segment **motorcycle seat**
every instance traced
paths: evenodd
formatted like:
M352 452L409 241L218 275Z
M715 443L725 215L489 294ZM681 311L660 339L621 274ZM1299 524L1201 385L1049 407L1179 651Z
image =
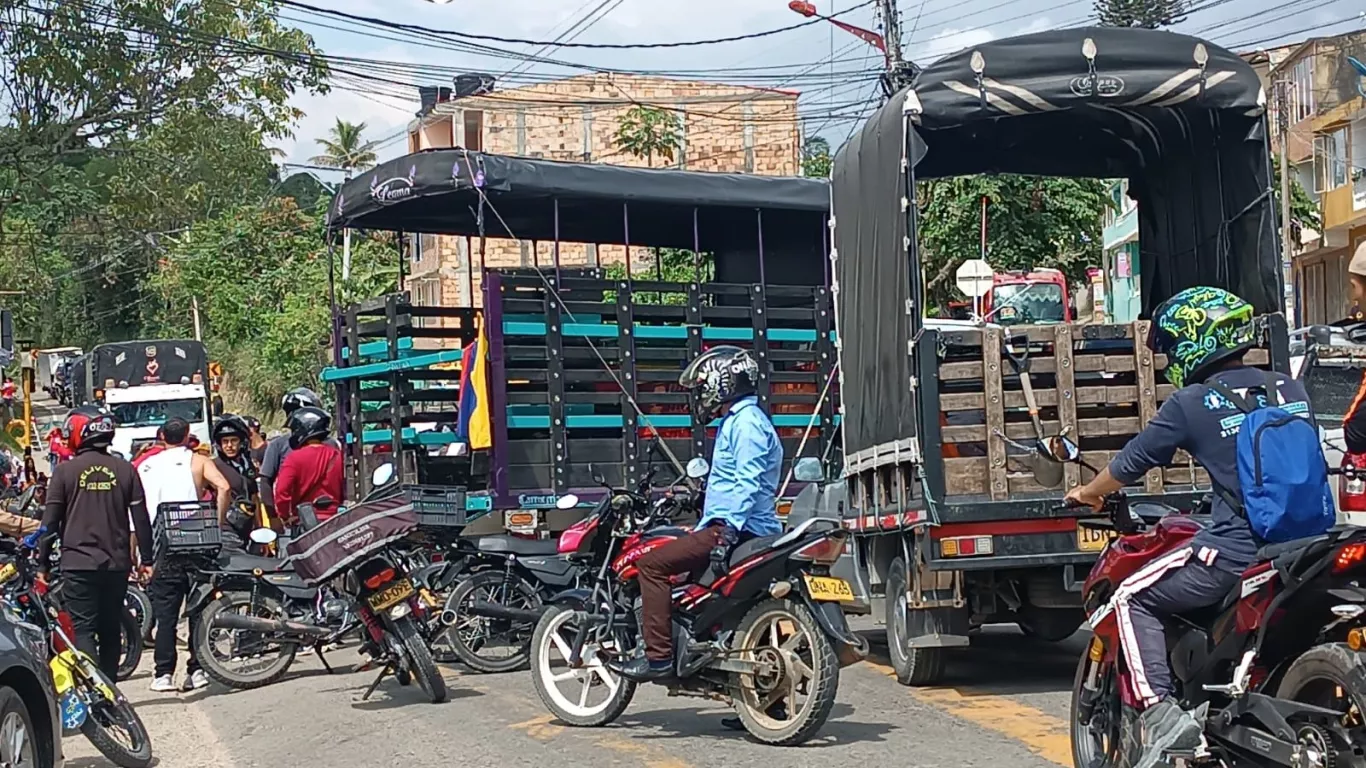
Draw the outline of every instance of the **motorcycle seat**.
M1318 543L1326 541L1333 537L1329 534L1320 534L1314 536L1292 540L1285 542L1265 545L1259 549L1256 556L1259 561L1272 561L1300 551Z
M759 536L745 540L732 549L728 562L731 568L758 552L771 546L782 534L777 535ZM704 569L696 583L702 586L709 586L720 577L709 564Z
M258 569L268 573L284 571L293 571L293 560L257 556L239 552L227 553L226 561L222 563L226 570L241 572L248 572Z
M495 535L479 537L476 543L479 551L495 554L510 554L530 556L552 555L557 553L557 541L550 539L538 539L534 540L511 536Z

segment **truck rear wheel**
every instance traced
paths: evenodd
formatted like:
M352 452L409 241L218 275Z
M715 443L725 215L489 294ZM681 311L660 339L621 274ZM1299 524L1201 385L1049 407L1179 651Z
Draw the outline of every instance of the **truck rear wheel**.
M913 609L909 608L907 595L908 579L908 570L905 562L900 556L892 561L886 585L886 629L890 660L898 681L904 685L913 686L926 686L936 684L943 678L946 662L947 648L911 648L907 617Z

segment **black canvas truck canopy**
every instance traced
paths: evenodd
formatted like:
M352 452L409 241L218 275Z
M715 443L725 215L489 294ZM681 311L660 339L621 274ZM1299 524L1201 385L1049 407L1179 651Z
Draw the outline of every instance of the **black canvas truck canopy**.
M1265 127L1265 95L1255 71L1234 53L1187 35L1140 29L1072 28L994 41L959 52L924 69L910 87L896 94L836 156L833 174L838 328L859 328L859 333L841 333L845 456L916 437L917 418L909 384L919 373L909 347L922 328L921 267L916 245L914 200L905 205L908 180L997 173L1128 179L1138 207L1144 313L1181 288L1204 284L1227 288L1249 300L1261 314L1283 311L1283 286Z

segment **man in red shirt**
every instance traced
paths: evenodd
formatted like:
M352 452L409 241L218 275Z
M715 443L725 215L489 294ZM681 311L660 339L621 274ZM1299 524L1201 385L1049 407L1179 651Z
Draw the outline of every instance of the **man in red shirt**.
M288 524L297 524L299 516L297 509L300 504L313 504L318 522L331 518L344 496L343 456L339 448L326 442L330 432L330 416L320 408L302 407L293 412L288 421L290 451L286 456L274 484L275 511L279 518ZM331 504L317 504L319 499L331 499Z

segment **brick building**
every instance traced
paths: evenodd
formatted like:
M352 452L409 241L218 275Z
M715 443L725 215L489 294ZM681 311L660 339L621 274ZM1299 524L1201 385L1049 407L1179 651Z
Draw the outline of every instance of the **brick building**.
M682 149L672 160L653 157L652 166L704 171L796 176L800 173L801 138L798 124L796 92L703 82L598 73L437 103L409 128L409 151L458 146L485 152L553 160L643 166L648 162L619 149L612 140L624 115L639 104L669 110L677 116ZM414 235L407 288L418 303L457 306L480 305L480 274L483 267L513 267L552 264L552 244L488 240L481 256L477 240L439 235ZM560 262L566 266L595 266L623 262L623 247L561 243ZM633 249L632 264L645 270L653 262L646 249Z

